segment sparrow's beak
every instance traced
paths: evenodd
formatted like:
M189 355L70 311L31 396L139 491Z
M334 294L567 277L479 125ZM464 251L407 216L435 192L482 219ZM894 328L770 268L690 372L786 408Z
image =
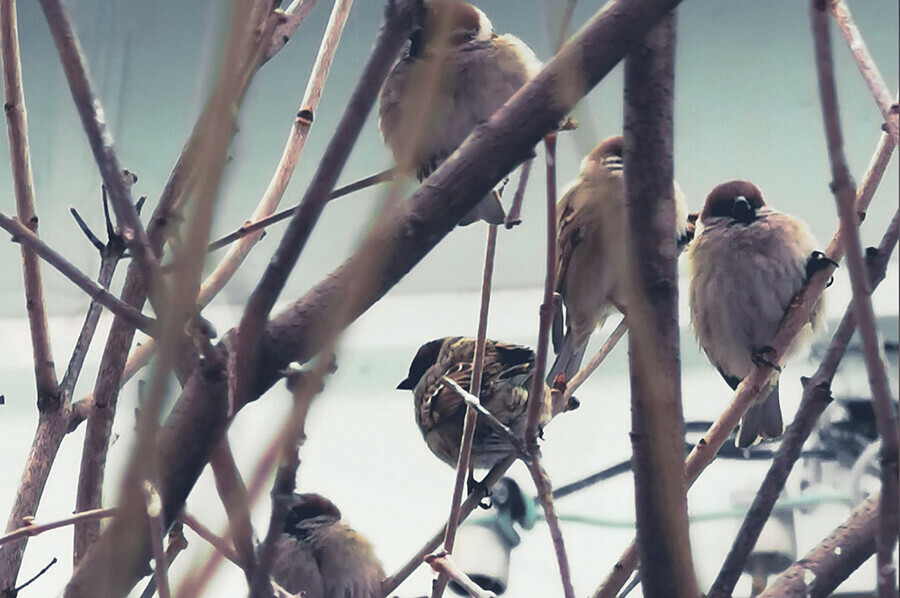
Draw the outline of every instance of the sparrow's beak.
M399 390L413 390L415 387L415 382L410 379L411 378L407 378L400 382L396 388Z
M735 199L732 209L732 218L736 221L746 225L751 223L755 218L755 211L747 199L743 197L739 197Z

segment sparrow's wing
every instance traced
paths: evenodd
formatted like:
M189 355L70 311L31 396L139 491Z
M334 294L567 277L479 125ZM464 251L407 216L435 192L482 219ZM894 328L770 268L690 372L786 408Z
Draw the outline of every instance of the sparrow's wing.
M575 219L575 211L571 203L570 198L575 191L573 187L561 200L558 207L559 211L557 231L557 255L556 292L561 293L566 283L569 266L574 250L581 241L581 231ZM552 340L555 354L560 351L564 336L563 317L563 306L561 301L554 316L554 323L552 329Z
M503 343L492 343L493 351L490 346L486 352L485 373L491 372L490 380L509 380L516 384L524 383L525 379L529 376L534 367L535 359L535 354L533 350L526 346Z
M736 390L742 379L732 376L725 372L721 366L716 366L717 370L732 390Z

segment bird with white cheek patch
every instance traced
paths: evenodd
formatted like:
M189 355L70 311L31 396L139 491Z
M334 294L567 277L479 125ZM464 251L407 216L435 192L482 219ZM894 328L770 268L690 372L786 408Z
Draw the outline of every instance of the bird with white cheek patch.
M777 212L767 205L759 188L749 181L736 180L719 185L710 192L700 216L696 236L689 250L691 320L700 345L731 388L735 389L757 363L767 363L766 354L772 350L769 346L793 298L800 290L811 273L825 262L824 255L814 251L815 244L803 222L789 215ZM736 446L743 448L751 446L761 438L774 439L784 433L777 382L748 409L742 420L736 438ZM820 301L815 308L807 332L820 325L823 311Z
M309 598L380 598L384 571L367 540L341 521L341 513L331 501L317 494L295 494L287 514L283 533L276 546L276 554L272 569L272 578L286 591Z
M620 135L601 141L583 161L580 175L560 200L557 207L557 256L556 289L562 300L555 317L552 332L553 347L557 356L546 379L553 382L560 373L569 381L576 374L583 359L589 338L595 329L602 326L614 309L625 313L625 265L626 197L623 166L624 140ZM676 241L681 248L692 239L693 228L688 222L683 194L675 184L676 212ZM563 305L565 309L565 334L563 323Z
M400 172L414 174L422 181L453 153L476 126L488 120L514 93L540 70L541 64L531 49L516 36L495 34L491 22L481 10L460 0L427 0L424 24L412 33L404 54L392 68L380 92L379 123L384 142L390 148ZM462 226L480 219L496 225L503 223L505 215L497 193L491 192L459 222Z

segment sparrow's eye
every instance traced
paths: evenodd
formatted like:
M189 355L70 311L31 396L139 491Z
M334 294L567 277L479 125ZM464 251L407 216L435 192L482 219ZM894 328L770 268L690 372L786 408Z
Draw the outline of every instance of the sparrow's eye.
M731 216L736 197L715 201L710 207L709 215L713 217L727 217Z

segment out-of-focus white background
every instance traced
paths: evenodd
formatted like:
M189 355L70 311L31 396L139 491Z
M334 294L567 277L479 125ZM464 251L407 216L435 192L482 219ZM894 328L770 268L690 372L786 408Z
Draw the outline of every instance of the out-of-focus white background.
M331 496L350 523L369 537L389 574L410 557L447 517L454 472L429 454L414 424L410 394L394 390L419 344L442 335L475 334L485 227L478 225L456 230L345 336L339 352L340 368L311 410L298 478L298 488ZM676 105L676 175L694 210L715 183L738 177L757 181L773 206L806 219L823 246L837 227L814 74L806 3L692 1L679 8ZM141 176L134 193L147 195L151 210L207 93L226 16L223 2L68 2L124 164ZM87 272L95 273L99 256L75 228L66 208L73 204L97 230L102 227L97 175L37 3L19 3L20 37L41 236ZM213 233L224 234L245 220L270 177L299 102L331 5L323 0L287 46L257 77L245 106ZM626 459L630 453L627 355L622 345L578 394L583 407L548 426L542 452L553 484L566 483ZM0 242L0 391L7 399L0 412L0 521L9 512L37 419L18 246ZM521 227L501 232L489 336L534 346L543 269L543 167L535 167ZM587 595L608 571L633 534L632 480L628 473L558 503L563 515L595 517L605 525L563 524L577 595ZM709 586L740 522L736 519L698 520L735 509L731 495L754 490L765 468L760 462L715 462L690 493L694 556L703 589ZM381 2L358 2L352 11L310 138L285 201L298 201L342 111L380 22ZM364 231L382 192L372 189L329 205L282 298L297 298L349 255ZM841 38L834 39L844 131L852 173L861 178L880 134L880 116ZM577 108L581 129L560 136L559 180L573 179L583 155L601 138L621 132L621 68L615 69ZM551 56L563 3L489 1L480 4L499 31L519 34L544 60ZM509 596L561 596L547 528L540 523L513 552ZM689 328L682 331L684 411L688 420L713 420L731 393L700 353ZM280 386L243 412L229 433L241 467L247 475L286 413L289 394ZM858 24L889 85L898 81L898 5L892 1L850 3ZM66 279L43 268L56 366L64 367L88 302ZM27 579L56 555L61 561L22 595L55 596L70 575L71 529L62 529L31 540L19 580ZM275 227L206 314L221 332L231 327L284 229ZM83 430L65 439L36 520L61 519L72 511ZM136 385L122 390L105 495L112 505L133 429ZM341 178L346 183L385 168L391 162L371 118ZM875 244L897 207L898 170L894 159L862 229L864 244ZM800 555L846 516L847 505L828 502L796 520ZM188 510L217 530L225 519L207 472L188 502ZM875 299L886 338L897 340L897 263ZM816 369L801 353L787 368L781 382L785 420L789 421L799 399L799 377ZM227 564L206 596L242 595L243 577ZM172 567L175 580L204 559L210 549L188 531L191 547ZM108 322L104 319L75 396L89 394ZM850 296L843 268L827 293L829 315L838 318ZM866 397L865 371L847 362L844 391ZM427 594L431 575L423 568L396 593L404 597ZM15 213L9 171L0 174L0 211ZM602 3L581 2L573 20L573 30L585 22ZM254 512L255 527L264 532L269 504L264 499ZM518 466L511 473L530 495L529 476ZM0 163L8 163L7 145L0 143ZM863 590L875 575L861 572ZM893 353L891 382L897 382L896 357Z

